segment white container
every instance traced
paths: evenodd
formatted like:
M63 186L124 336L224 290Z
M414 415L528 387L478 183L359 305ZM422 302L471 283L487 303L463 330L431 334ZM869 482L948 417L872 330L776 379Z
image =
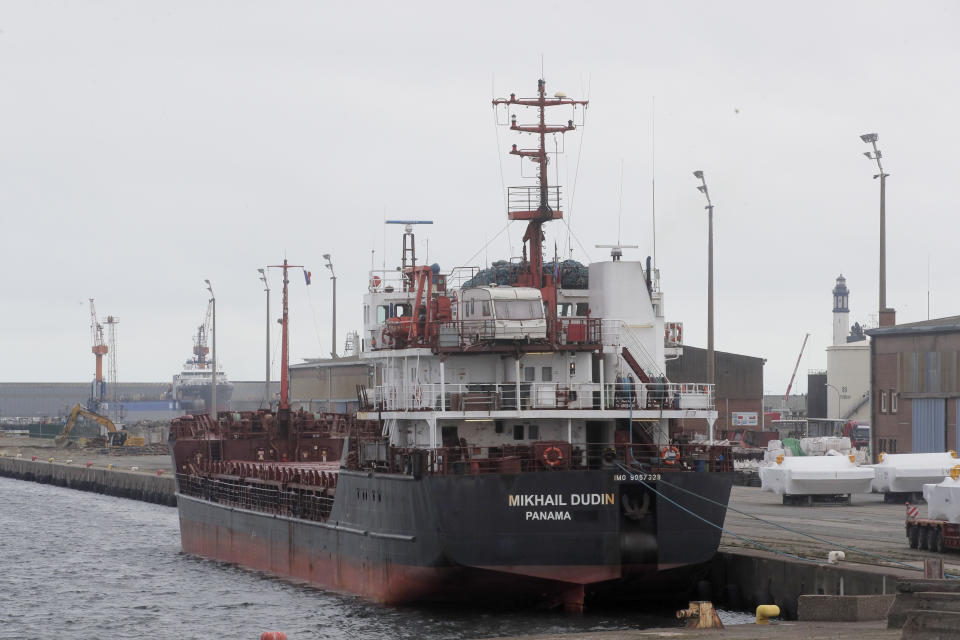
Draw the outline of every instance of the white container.
M759 468L762 489L780 495L842 495L856 493L869 493L875 470L868 467L859 467L846 456L816 456L798 457L784 457L779 463Z
M945 520L956 523L960 523L960 479L956 480L946 476L939 484L923 484L923 494L927 504L927 511L929 519Z
M899 493L923 491L924 485L938 483L949 474L951 468L960 463L954 452L934 453L883 454L880 462L874 466L876 473L872 491L879 493Z

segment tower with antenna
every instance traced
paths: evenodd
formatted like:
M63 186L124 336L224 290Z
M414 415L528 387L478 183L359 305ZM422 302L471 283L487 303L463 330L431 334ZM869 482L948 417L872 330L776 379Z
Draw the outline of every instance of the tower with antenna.
M523 262L516 284L540 289L549 315L553 317L556 312L556 289L555 274L543 272L543 223L562 218L560 185L550 187L548 179L548 154L546 148L546 138L548 134L563 134L576 128L572 118L565 124L548 124L546 120L547 107L566 106L573 108L581 107L586 108L588 101L571 99L561 92L557 92L553 97L547 97L545 80L541 78L538 82L537 96L533 98L518 98L513 92L509 98L498 98L493 100L494 108L504 104L509 109L514 106L536 108L538 118L535 124L518 123L516 114L511 114L509 128L513 131L534 134L539 144L534 148L520 148L514 143L509 153L537 164L537 186L517 186L508 188L508 219L527 221L527 227L523 237Z
M94 412L98 412L101 406L105 401L105 393L106 387L103 374L103 356L108 353L108 347L104 339L103 325L98 321L93 298L89 299L91 339L92 345L91 350L95 357L95 370L94 379L91 390L91 396L88 402L88 408Z

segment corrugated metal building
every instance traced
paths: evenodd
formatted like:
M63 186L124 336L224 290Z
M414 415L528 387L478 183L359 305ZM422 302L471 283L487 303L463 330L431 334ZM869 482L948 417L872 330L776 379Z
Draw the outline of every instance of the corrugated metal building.
M0 418L22 417L27 418L53 418L64 417L74 405L86 402L90 396L90 383L59 383L27 382L23 383L0 383ZM128 406L129 421L166 419L172 415L179 415L183 413L178 406L171 406L172 401L171 383L118 383L118 400ZM231 411L254 410L263 406L264 381L235 381L230 407ZM279 383L271 382L271 388L274 399L279 395Z
M373 366L355 355L334 359L317 359L290 366L291 394L291 403L294 408L302 407L310 411L356 412L358 404L357 385L371 389L373 385Z
M931 320L883 327L865 331L872 338L870 363L872 399L873 451L877 453L938 452L958 448L960 387L960 315Z
M718 418L714 426L716 431L727 430L735 426L744 426L759 430L763 408L763 366L766 361L762 358L719 351L715 351L716 403ZM683 354L680 358L667 361L667 378L674 383L702 383L706 381L707 349L683 345ZM676 426L686 431L708 432L705 420L683 420ZM749 418L756 418L756 423L735 425L734 414L745 414Z

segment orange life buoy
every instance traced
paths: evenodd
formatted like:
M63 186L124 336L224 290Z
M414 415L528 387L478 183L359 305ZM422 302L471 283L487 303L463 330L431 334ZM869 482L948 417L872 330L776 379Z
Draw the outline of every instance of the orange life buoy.
M679 456L679 450L674 446L665 446L661 452L661 457L664 463L668 465L675 465Z
M380 287L381 283L381 279L379 276L375 275L371 277L371 289L376 290Z
M543 457L545 464L551 467L557 467L563 460L563 452L559 447L551 446L544 450Z

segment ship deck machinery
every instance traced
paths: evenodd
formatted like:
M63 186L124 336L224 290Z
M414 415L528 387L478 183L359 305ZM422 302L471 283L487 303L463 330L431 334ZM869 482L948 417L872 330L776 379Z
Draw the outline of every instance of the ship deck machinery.
M527 221L523 258L509 286L460 286L458 269L446 274L416 262L412 224L405 230L401 268L372 273L365 298L362 355L376 372L374 388L357 390L362 409L353 417L294 412L289 407L285 265L281 402L276 413L227 414L214 424L208 416L185 416L171 426L183 550L391 603L446 599L465 602L547 600L577 612L594 596L686 598L700 568L716 552L732 479L723 447L671 445L667 427L670 418L716 420L710 384L671 384L662 373L665 354L663 303L652 269L620 259L591 264L587 289L568 288L542 263L542 224L561 215L546 184L545 134L573 129L544 125L544 108L575 101L547 98L542 80L535 99L502 102L540 107L540 126L511 125L512 129L540 134L539 150L513 152L540 163L540 182L531 206L511 208L510 217Z

